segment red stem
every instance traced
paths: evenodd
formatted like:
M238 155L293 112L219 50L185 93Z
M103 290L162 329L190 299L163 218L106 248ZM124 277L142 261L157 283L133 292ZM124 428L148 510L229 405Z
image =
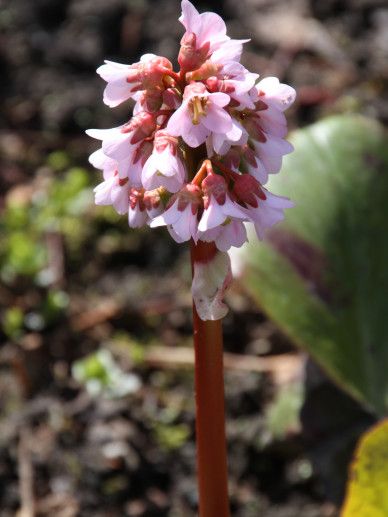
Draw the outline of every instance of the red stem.
M195 351L196 420L197 461L199 496L199 517L229 517L227 465L225 427L225 413L223 367L222 320L212 321L203 321L199 318L195 306L193 306L194 343ZM214 255L215 249L214 243L206 243L199 240L197 245L191 242L191 251L192 263L206 261Z
M210 160L207 159L203 161L203 162L197 173L195 175L191 182L192 183L197 185L200 186L202 181L203 180L205 175L211 173L212 169Z

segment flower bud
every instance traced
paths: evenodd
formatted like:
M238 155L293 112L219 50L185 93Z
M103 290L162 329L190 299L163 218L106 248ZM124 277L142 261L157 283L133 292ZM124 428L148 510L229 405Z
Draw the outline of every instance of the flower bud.
M209 174L202 182L201 186L204 194L204 206L206 210L209 205L211 196L215 196L214 197L218 204L222 205L225 204L226 199L227 185L226 181L222 176L215 174Z
M144 194L144 204L147 210L151 210L152 208L156 208L159 206L160 202L160 197L156 189L151 191L146 191Z
M168 108L176 110L180 105L182 100L182 96L181 95L176 88L167 88L163 93L163 102Z
M182 188L174 197L174 202L177 197L178 201L177 207L179 211L183 211L190 203L191 205L192 212L194 215L197 211L199 206L202 202L201 195L201 189L196 185L189 183ZM170 202L172 205L173 197Z
M127 82L135 85L136 90L141 90L154 89L159 86L163 86L163 78L167 69L172 70L173 68L171 63L166 57L157 56L147 61L142 61L131 66L127 74Z
M144 112L139 112L136 116L132 118L130 122L122 127L121 130L122 133L133 133L130 142L131 144L135 144L146 138L152 134L155 130L156 126L156 121L154 116L152 113Z
M141 211L145 211L145 205L143 200L144 196L144 189L142 188L132 187L129 191L129 200L130 208L133 209L137 208Z
M186 81L189 82L193 80L198 81L200 80L203 81L211 77L215 77L222 67L222 66L212 62L208 60L197 69L193 71L186 74Z
M268 140L264 133L258 122L259 121L258 117L254 116L248 116L243 120L243 124L248 133L253 139L262 143L264 143Z
M249 174L243 174L238 176L235 180L233 191L238 201L250 205L256 209L258 205L258 198L263 200L267 199L263 191L262 191L260 183L252 176Z
M209 52L210 47L210 43L206 42L201 48L197 49L196 46L196 41L197 39L195 33L189 32L185 33L181 40L181 46L180 51L178 57L178 62L182 70L187 71L195 70L199 68L205 61Z

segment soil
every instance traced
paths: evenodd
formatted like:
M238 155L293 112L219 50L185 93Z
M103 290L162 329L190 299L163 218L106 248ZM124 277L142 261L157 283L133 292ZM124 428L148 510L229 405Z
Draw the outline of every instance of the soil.
M88 212L84 223L91 225L77 242L78 229L70 239L55 230L44 235L55 276L46 286L23 274L9 280L2 269L0 284L0 310L3 321L8 307L19 307L25 316L21 335L12 337L4 328L0 332L0 516L101 517L189 517L197 514L194 427L193 374L187 354L180 368L171 352L191 347L190 275L187 250L172 243L163 230L131 232L123 221ZM90 169L86 157L96 147L83 131L90 127L109 127L122 123L128 115L124 107L110 110L101 102L103 84L94 71L106 59L134 63L145 51L163 55L174 61L182 32L179 22L179 2L174 0L0 0L0 97L0 150L2 158L0 181L0 212L11 198L33 199L40 191L47 175L63 177L46 158L60 149L72 166ZM241 517L336 517L343 497L347 468L356 439L375 419L337 388L309 361L295 381L304 385L305 395L300 422L284 428L278 436L268 424L268 409L285 385L272 370L241 369L236 362L239 356L275 358L285 365L291 356L304 365L305 358L235 284L228 298L231 309L225 321L225 350L231 354L226 374L226 407L232 516ZM242 63L263 76L274 75L297 88L299 98L289 114L290 128L300 127L331 113L357 111L388 122L388 8L385 0L288 0L225 0L221 2L196 2L198 10L216 10L226 19L231 37L250 38ZM110 351L122 372L135 374L140 388L125 396L93 396L71 371L75 361L102 348ZM38 319L52 289L67 296L66 307L40 325ZM156 345L162 347L162 359L155 360Z

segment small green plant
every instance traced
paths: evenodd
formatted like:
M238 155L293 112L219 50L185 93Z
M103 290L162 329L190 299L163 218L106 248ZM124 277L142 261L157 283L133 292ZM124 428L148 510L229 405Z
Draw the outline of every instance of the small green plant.
M154 432L156 439L160 446L167 450L171 450L178 449L186 443L190 435L190 428L186 424L166 425L168 424L157 423L154 428Z
M16 339L22 335L23 329L24 315L22 310L18 307L9 307L4 313L2 320L2 327L4 332L8 337L12 339Z
M18 275L33 277L40 284L40 275L47 264L48 256L45 236L50 232L55 232L64 236L71 246L75 246L82 238L85 231L85 226L79 224L79 217L84 216L91 205L90 181L88 173L82 168L72 167L60 177L47 177L30 197L14 198L9 198L0 224L0 273L3 280L10 283Z
M109 398L116 398L135 393L140 387L140 380L138 376L132 373L126 373L118 366L109 350L102 349L90 355L75 362L72 369L73 376L79 382L85 385L88 392L93 396L103 395Z
M299 414L303 403L304 391L301 381L296 381L280 387L275 399L268 407L265 416L266 426L268 430L275 439L283 439L290 432L295 432L299 430L300 426Z

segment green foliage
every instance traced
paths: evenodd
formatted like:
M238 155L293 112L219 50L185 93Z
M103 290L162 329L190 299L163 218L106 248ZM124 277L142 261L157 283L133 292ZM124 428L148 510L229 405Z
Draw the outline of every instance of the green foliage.
M50 167L55 171L60 171L66 169L70 164L70 158L67 152L63 150L57 150L50 153L47 158L47 162Z
M273 402L268 407L265 415L266 427L273 437L277 439L284 439L288 433L297 431L300 427L300 423L299 416L304 397L303 386L300 381L295 381L295 382L281 386Z
M15 199L11 197L8 201L0 222L0 273L3 281L12 281L16 275L35 277L43 270L47 263L47 252L45 240L45 235L49 232L57 232L63 234L71 246L76 246L82 238L86 230L86 225L79 224L79 219L84 215L91 205L91 195L89 175L87 171L81 168L72 167L64 174L55 178L49 176L39 180L31 195Z
M15 273L30 276L28 275L33 275L44 266L46 258L46 253L44 247L34 239L33 235L29 235L24 232L16 231L10 234L9 233L6 251L6 268L5 272L11 274Z
M13 339L17 339L22 333L24 317L23 311L18 307L11 307L4 312L2 320L2 327L4 332L9 338Z
M155 424L154 433L157 441L161 447L168 450L172 450L177 449L184 445L187 441L190 435L190 428L185 424L167 425L158 423Z
M65 291L54 289L52 289L47 292L47 295L42 307L41 311L46 322L50 323L56 320L64 311L68 307L69 301L69 297Z
M296 151L287 157L282 174L271 177L269 190L290 197L295 203L295 208L287 211L286 221L269 232L266 242L258 245L254 242L247 248L243 257L246 267L242 282L261 306L297 344L305 348L327 371L340 384L357 398L382 415L386 410L388 401L388 328L387 307L388 285L388 173L388 142L383 130L376 122L357 116L335 116L297 132L291 137Z
M104 395L110 398L121 397L136 392L140 387L140 380L136 375L123 372L114 360L109 350L102 349L88 356L77 361L73 365L72 372L75 379L79 382L85 385L88 392L93 396Z
M341 517L384 517L388 515L388 493L387 489L388 469L388 420L384 420L362 436L356 452L354 461L351 467L346 499L341 513Z

